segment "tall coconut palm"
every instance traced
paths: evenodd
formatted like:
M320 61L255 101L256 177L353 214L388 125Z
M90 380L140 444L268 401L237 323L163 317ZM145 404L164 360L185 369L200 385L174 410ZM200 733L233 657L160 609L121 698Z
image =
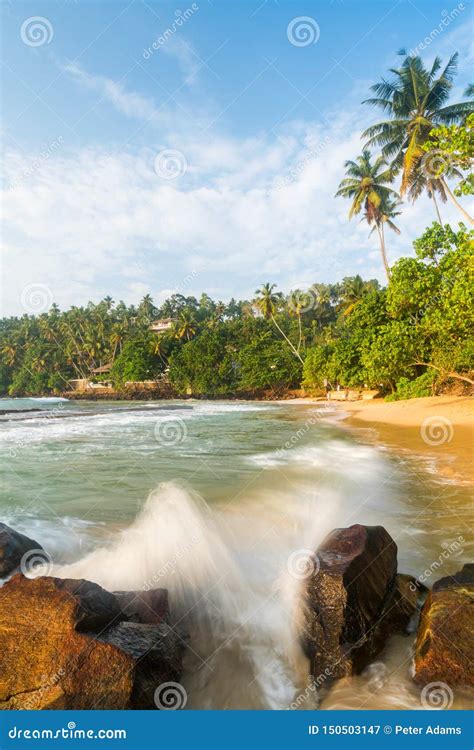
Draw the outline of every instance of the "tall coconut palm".
M179 339L186 339L186 341L190 341L196 333L197 329L197 322L192 312L188 309L184 309L179 314L178 319L175 325L175 337Z
M302 322L301 318L302 312L306 305L305 296L307 299L309 293L305 293L298 289L290 291L287 302L288 311L290 316L296 316L298 321L299 339L297 349L298 353L300 351L303 337L302 332Z
M453 80L457 70L457 53L451 56L441 73L441 60L436 57L430 70L425 67L420 57L407 55L405 50L401 50L404 59L399 69L391 68L392 80L383 80L370 88L377 95L363 102L380 108L389 115L389 118L370 127L363 133L363 137L368 139L367 148L376 145L382 147L382 155L391 163L395 173L402 172L400 192L402 196L413 186L417 178L417 172L424 169L426 162L426 153L423 149L432 129L440 125L447 125L462 122L467 115L474 111L473 101L447 105ZM472 223L472 219L457 200L447 184L445 174L438 177L444 191L466 218ZM433 197L437 187L437 182L432 182L428 186ZM412 195L415 199L417 195L416 189Z
M259 289L255 291L256 298L255 303L267 320L271 320L279 332L286 341L297 358L303 363L303 360L299 352L278 324L275 317L277 310L278 303L281 302L281 295L274 292L275 284L266 283Z
M375 231L377 231L383 248L383 253L385 256L385 226L388 227L398 235L401 233L399 229L394 222L393 219L402 213L396 209L402 204L398 199L384 198L375 212L371 217L363 216L368 223L373 223L373 226L369 236Z
M390 272L386 254L384 238L380 230L380 225L376 221L381 204L391 198L398 198L396 191L387 186L393 181L393 173L382 156L373 161L369 150L365 149L362 154L355 161L349 160L345 162L346 178L341 181L336 195L352 199L351 207L349 213L349 219L364 210L364 217L370 225L374 224L378 232L383 263L388 281L390 277Z

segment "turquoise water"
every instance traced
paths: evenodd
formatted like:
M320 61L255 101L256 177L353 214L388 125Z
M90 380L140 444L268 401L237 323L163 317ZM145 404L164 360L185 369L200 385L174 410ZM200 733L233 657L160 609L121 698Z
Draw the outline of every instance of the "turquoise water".
M56 575L87 577L112 590L166 586L170 591L173 616L191 632L191 646L183 679L189 695L189 706L199 708L288 707L307 682L307 666L299 650L295 626L298 581L287 563L296 550L314 549L330 529L355 523L383 524L398 542L400 571L420 575L447 546L464 534L469 501L466 489L440 479L432 462L375 444L369 431L351 432L329 406L235 402L72 402L55 400L3 399L0 438L4 444L0 506L2 520L36 539L50 552ZM374 673L358 679L357 694L382 707L416 707L417 693L409 681L411 639L397 639L375 666L377 684L384 684L382 694L373 695ZM321 707L354 706L354 689L340 682L326 698ZM465 543L460 544L435 577L452 573L469 559ZM315 696L309 695L306 708L314 704Z

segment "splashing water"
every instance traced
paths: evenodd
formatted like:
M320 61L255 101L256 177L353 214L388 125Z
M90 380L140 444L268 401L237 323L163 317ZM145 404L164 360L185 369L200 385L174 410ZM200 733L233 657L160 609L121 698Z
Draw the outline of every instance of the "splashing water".
M339 426L315 421L313 409L260 405L199 402L178 412L186 422L186 440L170 447L156 441L156 423L173 417L177 405L115 405L69 404L49 418L27 413L16 419L5 417L5 439L16 447L5 467L3 518L14 527L43 543L55 562L52 575L91 579L110 591L168 588L172 625L187 642L182 681L188 696L187 708L316 708L356 708L418 708L420 696L410 677L412 638L394 638L365 674L340 681L318 696L309 681L309 665L298 644L299 595L304 582L298 562L302 551L315 549L329 530L354 523L383 524L399 544L399 569L417 575L439 554L442 544L457 536L456 517L465 514L465 491L450 487L450 504L458 515L440 513L447 488L434 484L421 463L409 464L405 455L394 459L385 451L357 441ZM454 557L445 565L448 573L461 567ZM151 476L161 483L149 494ZM28 478L20 485L18 475Z

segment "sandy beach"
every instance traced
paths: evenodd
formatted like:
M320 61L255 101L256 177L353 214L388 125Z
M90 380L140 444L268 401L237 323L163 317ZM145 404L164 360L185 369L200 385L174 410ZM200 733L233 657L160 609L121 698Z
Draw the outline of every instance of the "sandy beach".
M391 402L385 402L381 400L341 403L340 407L347 415L348 425L360 428L371 428L374 439L390 446L433 457L436 461L437 473L445 479L462 482L474 482L473 444L474 432L474 401L471 397L457 396L438 396Z
M368 439L383 443L389 446L433 457L436 461L437 471L441 477L467 483L474 481L474 398L463 396L445 395L390 402L386 402L381 399L347 402L329 402L344 414L349 427L366 430ZM282 403L327 403L319 399L299 398Z

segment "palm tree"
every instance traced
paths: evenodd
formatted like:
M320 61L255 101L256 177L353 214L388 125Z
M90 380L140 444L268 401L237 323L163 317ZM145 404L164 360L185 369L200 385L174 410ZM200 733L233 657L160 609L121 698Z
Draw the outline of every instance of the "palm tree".
M402 204L398 199L384 198L372 218L374 225L369 235L370 236L373 232L377 230L383 249L383 255L385 255L385 226L387 226L398 235L400 234L400 230L395 224L393 219L401 214L401 211L397 211L397 208ZM369 218L366 214L363 218L370 224Z
M382 154L386 160L391 162L394 173L402 172L400 194L402 195L414 185L417 179L417 173L424 167L423 158L427 154L423 149L432 129L440 125L447 125L462 122L467 115L474 111L473 102L462 102L457 104L447 105L453 79L456 73L458 54L453 54L440 74L441 60L436 57L430 70L426 69L420 57L406 55L406 50L399 51L405 58L400 68L390 70L395 77L389 81L384 79L370 88L377 95L362 102L379 107L391 117L370 127L363 133L363 137L368 139L367 147L376 145L382 147ZM445 192L465 217L472 223L472 219L458 202L448 186L445 176L441 175L438 179ZM432 181L428 187L432 198L438 187L437 181ZM415 198L419 195L416 189L411 196Z
M298 318L299 340L297 350L299 352L301 348L302 340L302 323L301 318L302 310L305 306L305 300L304 302L305 293L298 289L291 291L288 297L288 311L290 316L294 315Z
M349 220L364 209L364 217L370 225L375 224L379 237L381 253L387 279L390 280L390 271L386 255L384 238L380 228L380 222L376 221L379 215L379 210L382 202L386 203L391 197L398 198L397 192L387 186L393 180L393 173L387 166L385 159L381 156L372 163L370 151L367 149L354 161L349 160L345 162L346 178L341 181L336 195L353 199L349 213Z
M196 333L197 329L197 322L191 310L185 308L179 314L177 322L175 325L175 334L176 338L183 339L190 341Z
M255 302L256 306L260 309L266 320L271 320L282 336L289 345L296 357L303 363L303 360L295 347L278 324L275 318L278 303L281 302L281 293L274 293L275 284L266 283L259 289L255 291L256 297Z
M359 274L353 277L347 277L343 279L341 293L341 302L340 307L343 311L343 315L347 316L362 299L370 292L378 288L378 283L374 280L365 282Z

